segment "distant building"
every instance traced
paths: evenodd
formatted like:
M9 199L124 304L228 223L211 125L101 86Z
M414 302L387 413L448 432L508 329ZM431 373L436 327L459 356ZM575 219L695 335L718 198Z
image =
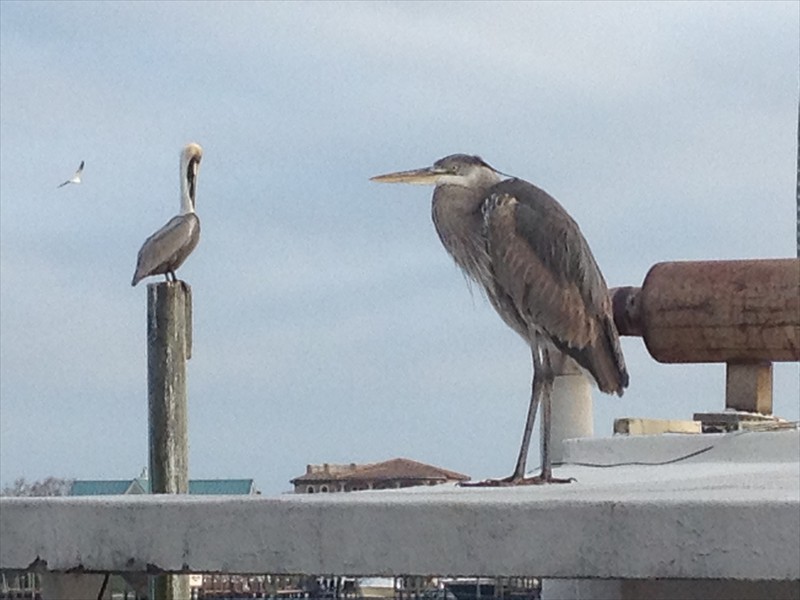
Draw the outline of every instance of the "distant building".
M75 480L72 484L69 495L74 496L149 494L149 482L145 472L140 477L126 480ZM189 495L241 495L258 494L253 479L198 479L189 481Z
M148 493L147 489L148 483L146 479L135 478L126 480L74 480L69 492L69 496L115 495L140 494L144 494Z
M345 492L376 489L392 489L426 485L434 485L451 482L468 481L470 476L404 458L396 458L384 462L360 465L353 463L345 465L337 464L308 465L305 474L291 480L295 493Z

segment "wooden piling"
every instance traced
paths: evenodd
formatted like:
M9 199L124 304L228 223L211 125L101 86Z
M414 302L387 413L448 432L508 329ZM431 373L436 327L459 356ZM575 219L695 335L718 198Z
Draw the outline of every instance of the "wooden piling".
M191 321L186 317L190 314L191 290L188 284L163 282L148 285L148 394L149 416L149 476L151 493L188 493L188 455L186 365L188 346L187 326Z
M726 362L726 409L764 415L772 414L772 361L800 361L800 258L727 261L702 261L659 263L650 269L641 287L616 288L610 291L616 327L621 335L641 336L652 357L661 362L670 363Z
M615 322L621 335L641 335L649 352L657 361L666 363L800 361L800 259L761 259L731 261L696 261L659 263L650 269L641 288L618 288L612 291Z
M186 363L191 354L191 287L183 281L149 284L147 309L149 450L149 476L150 492L156 494L188 494L188 439ZM183 600L190 595L188 575L162 575L154 578L152 593L154 600Z
M759 363L727 363L726 368L726 408L736 411L741 411L771 415L773 407L772 395L773 387L773 366L771 362L763 362Z

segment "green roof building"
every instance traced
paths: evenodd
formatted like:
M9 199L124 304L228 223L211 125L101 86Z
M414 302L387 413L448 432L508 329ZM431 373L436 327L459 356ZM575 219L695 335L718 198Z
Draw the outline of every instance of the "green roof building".
M125 480L74 480L69 495L75 496L116 495L143 494L149 493L149 481L144 472L142 477ZM189 481L189 494L196 495L243 495L258 494L253 479L198 479Z

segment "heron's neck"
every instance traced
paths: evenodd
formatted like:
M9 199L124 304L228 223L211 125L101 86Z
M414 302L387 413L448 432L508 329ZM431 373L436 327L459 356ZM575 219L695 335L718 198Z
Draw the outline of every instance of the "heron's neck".
M481 207L488 192L494 183L485 185L469 187L453 185L438 185L434 191L432 205L432 217L437 232L444 246L459 266L474 279L481 281L485 258L485 245L483 241L483 218Z
M455 185L437 185L434 191L433 198L433 205L434 211L443 211L450 214L457 215L466 215L480 212L480 208L485 196L485 191L490 187L466 187Z
M447 222L466 225L472 222L471 216L482 221L481 207L490 189L500 181L499 175L487 169L474 173L465 186L454 183L440 184L436 186L433 196L433 204L434 222L438 213Z

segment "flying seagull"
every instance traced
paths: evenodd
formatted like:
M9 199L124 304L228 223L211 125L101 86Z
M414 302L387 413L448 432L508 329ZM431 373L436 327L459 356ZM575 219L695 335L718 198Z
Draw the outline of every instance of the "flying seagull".
M167 281L177 281L175 271L185 260L198 244L200 233L200 221L195 211L196 189L199 166L202 156L202 147L195 143L189 143L182 151L180 160L181 204L180 214L174 217L165 225L146 239L138 254L137 265L132 281L133 287L142 279L152 275L164 274Z
M81 184L81 177L84 167L84 161L81 161L79 166L73 177L69 179L57 186L58 189L66 185L71 183L76 184Z
M613 317L606 283L588 245L577 224L553 197L526 181L515 178L501 179L501 173L476 156L456 154L438 160L430 167L372 177L377 182L429 184L435 185L432 202L432 217L437 232L445 248L465 274L483 287L489 300L504 321L530 345L534 370L531 398L520 451L513 474L505 479L487 481L482 485L511 485L568 481L553 477L549 453L550 396L558 364L563 360L574 363L594 380L601 391L621 395L629 380ZM532 478L525 476L526 462L534 420L540 401L543 406L542 474Z

